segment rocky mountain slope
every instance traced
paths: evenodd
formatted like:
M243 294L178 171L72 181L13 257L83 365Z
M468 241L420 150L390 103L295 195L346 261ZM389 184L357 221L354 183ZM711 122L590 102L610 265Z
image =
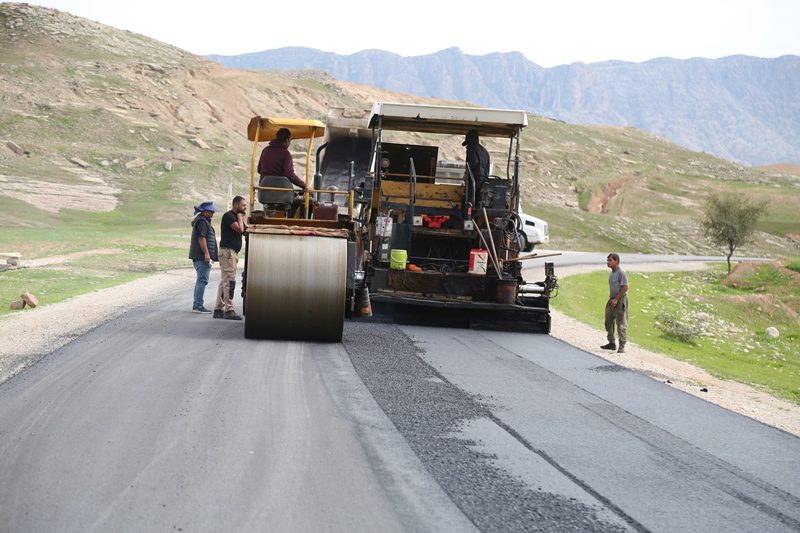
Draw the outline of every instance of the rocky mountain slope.
M713 60L697 58L688 60L661 58L641 63L614 61L590 64L576 63L544 69L517 53L498 53L481 56L467 55L456 47L428 55L406 57L378 50L368 50L345 56L307 48L284 48L234 56L208 56L226 66L250 69L320 69L339 79L421 95L469 101L488 106L524 109L537 114L581 124L629 125L652 132L688 148L751 164L800 163L800 56L787 56L771 59L737 56Z
M277 74L230 69L149 38L49 9L7 2L0 7L0 225L0 249L11 249L35 256L53 252L76 252L103 244L114 249L131 242L130 232L136 232L143 246L183 247L192 203L209 198L225 205L229 192L245 194L250 177L250 146L245 137L245 128L252 115L323 118L331 107L367 109L376 101L445 102L343 82L317 72ZM707 252L712 250L698 235L696 218L705 195L714 190L745 190L774 204L773 218L766 222L758 250L775 253L793 246L782 235L800 232L793 208L800 197L800 181L789 168L754 170L705 154L692 152L633 128L578 126L530 114L530 124L523 136L521 191L528 210L550 220L554 246L664 252ZM460 138L438 139L442 158L464 159ZM503 157L505 142L485 140L497 162ZM303 142L295 142L291 149L304 152Z

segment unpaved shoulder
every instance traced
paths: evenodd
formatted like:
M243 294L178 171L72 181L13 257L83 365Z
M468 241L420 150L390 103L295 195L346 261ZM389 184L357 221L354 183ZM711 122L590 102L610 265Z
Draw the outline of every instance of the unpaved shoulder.
M616 364L638 371L671 386L735 412L800 436L800 405L776 398L742 383L716 378L704 370L687 363L642 348L628 341L625 354L619 354L599 349L600 345L606 342L605 333L580 322L556 310L552 310L552 336ZM628 264L624 265L626 272L648 272L701 270L707 268L702 261L686 262ZM559 268L558 273L560 277L600 270L604 268L586 265ZM602 301L598 305L598 313L602 313Z

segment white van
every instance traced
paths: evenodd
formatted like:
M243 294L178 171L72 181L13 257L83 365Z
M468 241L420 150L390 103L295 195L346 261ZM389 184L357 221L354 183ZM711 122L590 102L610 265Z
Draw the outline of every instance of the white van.
M548 223L543 220L523 213L521 206L518 213L522 222L522 228L524 233L522 247L523 251L528 252L532 251L536 245L544 244L549 242L549 232Z

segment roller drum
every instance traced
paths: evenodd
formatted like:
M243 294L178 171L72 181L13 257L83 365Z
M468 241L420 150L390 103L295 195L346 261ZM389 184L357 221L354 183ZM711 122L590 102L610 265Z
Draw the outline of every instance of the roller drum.
M284 339L323 342L341 342L345 309L347 262L347 239L308 235L254 234L249 235L249 245L247 257L247 281L245 309L245 337L252 338Z

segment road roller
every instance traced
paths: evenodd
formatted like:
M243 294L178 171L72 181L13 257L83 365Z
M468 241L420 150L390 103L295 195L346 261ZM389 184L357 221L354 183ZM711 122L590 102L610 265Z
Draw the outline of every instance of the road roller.
M248 228L246 236L246 264L243 272L242 295L244 303L244 328L246 338L286 339L325 342L337 342L341 340L346 307L348 276L348 248L353 256L353 190L326 190L322 202L315 198L318 192L310 182L311 157L314 140L325 135L325 125L318 120L257 117L251 118L247 132L252 148ZM259 143L273 140L281 128L289 129L293 140L308 140L305 169L305 191L297 193L286 176L256 176ZM343 194L349 213L340 217L337 202L323 201Z

